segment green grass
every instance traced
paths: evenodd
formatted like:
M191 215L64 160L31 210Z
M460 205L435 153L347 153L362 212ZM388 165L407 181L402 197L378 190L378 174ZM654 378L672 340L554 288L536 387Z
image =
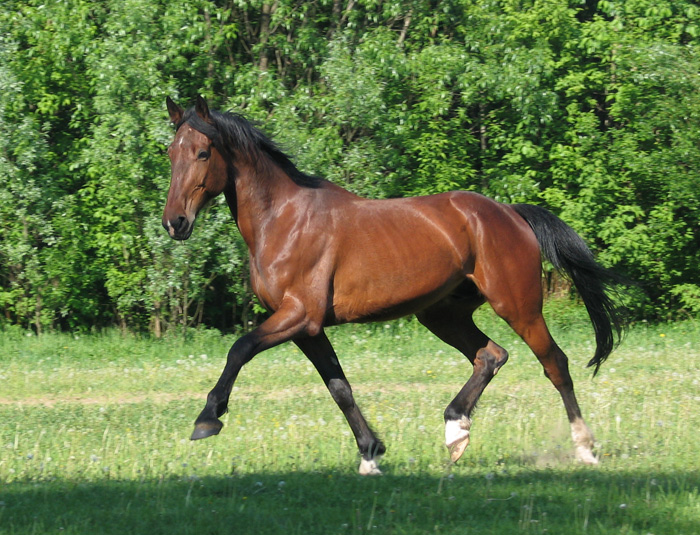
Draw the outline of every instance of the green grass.
M0 331L0 534L58 533L181 534L231 533L272 534L429 533L700 534L700 453L696 442L700 421L700 325L690 321L659 326L637 325L594 379L585 365L593 351L590 329L581 311L550 302L548 314L555 336L570 358L579 401L599 444L600 466L593 468L576 465L562 402L528 349L500 322L485 312L480 319L485 331L510 351L511 359L484 393L472 427L472 442L461 461L452 466L443 443L442 411L471 373L465 359L410 321L335 329L329 332L363 411L387 444L382 477L364 478L356 475L358 457L351 433L312 367L292 344L287 344L258 356L240 373L221 435L197 443L188 440L192 425L219 373L232 338L205 331L194 332L187 340L125 337L113 332L86 336L48 335L37 338L16 330Z

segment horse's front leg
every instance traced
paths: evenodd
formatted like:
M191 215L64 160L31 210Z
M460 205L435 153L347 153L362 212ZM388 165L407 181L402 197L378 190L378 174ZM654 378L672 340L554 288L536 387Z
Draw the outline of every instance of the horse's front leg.
M218 418L227 411L229 398L236 378L242 367L256 355L262 351L289 340L294 336L305 331L308 325L304 308L295 299L283 303L282 307L256 329L238 339L233 345L228 354L226 365L217 383L208 395L205 407L195 421L195 428L190 439L197 440L218 434L224 425Z
M381 474L378 464L379 458L385 453L385 446L376 436L366 421L354 399L351 387L345 376L334 350L324 332L322 330L317 336L298 338L295 342L317 369L331 395L345 416L356 440L361 457L359 471L360 475L376 475Z

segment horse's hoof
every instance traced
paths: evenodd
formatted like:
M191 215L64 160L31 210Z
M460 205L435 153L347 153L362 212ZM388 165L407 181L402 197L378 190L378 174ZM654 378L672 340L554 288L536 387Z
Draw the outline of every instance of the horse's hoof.
M218 420L210 420L196 423L195 428L191 436L191 440L198 440L210 437L219 434L219 433L223 426L223 423Z
M576 459L586 465L598 465L598 460L594 455L592 451L595 443L593 435L585 423L582 418L576 418L571 424L572 437L575 445Z
M584 464L594 466L599 464L599 462L590 449L584 446L577 446L576 449L576 459L580 462Z
M468 418L464 417L459 420L450 420L446 422L445 431L446 445L449 451L452 462L457 462L461 457L469 444L470 438L470 430L471 422Z
M378 465L378 458L374 458L367 460L362 457L359 469L359 474L365 476L369 475L373 476L378 475L383 475Z
M466 438L461 440L447 445L448 451L450 452L450 456L453 463L455 463L460 459L467 447L469 443L469 435L467 434Z

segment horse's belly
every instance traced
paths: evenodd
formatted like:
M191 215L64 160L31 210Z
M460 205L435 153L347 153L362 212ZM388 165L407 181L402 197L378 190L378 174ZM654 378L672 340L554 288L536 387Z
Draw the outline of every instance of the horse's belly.
M438 301L447 295L457 286L464 281L464 268L452 261L443 261L435 260L430 262L407 262L371 269L367 266L360 270L356 270L346 278L338 277L334 278L331 317L336 323L380 321L392 319L415 313Z

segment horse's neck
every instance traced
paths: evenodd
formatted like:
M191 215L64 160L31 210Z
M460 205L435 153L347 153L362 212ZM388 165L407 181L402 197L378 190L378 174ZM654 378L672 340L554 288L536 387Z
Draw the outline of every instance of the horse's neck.
M278 217L279 207L293 198L301 189L281 170L275 166L262 167L251 165L238 166L238 171L235 181L235 195L227 194L227 198L232 214L243 237L251 253L255 253L256 245L261 239L270 222Z

